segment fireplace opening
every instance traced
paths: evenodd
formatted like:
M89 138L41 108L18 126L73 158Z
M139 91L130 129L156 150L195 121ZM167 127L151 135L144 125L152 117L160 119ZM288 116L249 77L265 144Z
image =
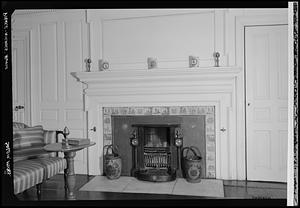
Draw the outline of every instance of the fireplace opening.
M183 137L182 144L182 148L189 146L195 146L200 150L202 158L202 168L201 172L202 178L215 178L215 143L214 110L213 108L205 107L180 107L180 111L183 115L152 115L151 111L146 111L149 108L143 107L145 112L139 112L140 107L135 108L136 114L124 107L112 108L104 108L103 122L103 145L113 144L119 147L119 154L122 159L122 165L121 176L133 176L133 170L134 164L137 164L136 167L141 164L134 163L134 153L131 141L132 133L138 128L132 126L137 124L148 128L148 134L144 135L150 139L143 140L143 145L145 145L146 152L150 151L150 147L156 147L157 152L162 149L164 150L167 141L167 146L176 153L177 148L174 144L174 136L176 136L176 130L179 130L179 137ZM165 163L162 163L160 169L164 174L167 169ZM151 166L146 164L145 170L151 173ZM182 178L183 176L177 170L176 174L176 178ZM177 128L172 132L170 128L173 125L181 126ZM173 164L171 159L171 167L176 167L176 158ZM152 126L150 125L155 125L156 130L151 130ZM195 115L185 115L188 112ZM152 137L153 143L149 142L151 137ZM171 108L167 111L173 113ZM138 144L142 144L140 140ZM178 156L173 157L178 158Z
M179 134L180 128L180 124L132 124L133 132L131 139L132 150L133 166L131 171L131 175L141 180L159 182L172 181L176 179L176 175L181 174L180 161L180 156L181 146L178 142L180 139L182 145L182 138Z

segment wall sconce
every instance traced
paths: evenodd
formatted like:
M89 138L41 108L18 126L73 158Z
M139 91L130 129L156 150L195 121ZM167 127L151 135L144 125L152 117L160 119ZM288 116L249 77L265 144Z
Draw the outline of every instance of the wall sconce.
M199 67L199 58L194 56L189 56L189 67L191 68L195 67Z
M86 58L88 59L85 59L86 67L86 71L89 72L90 72L91 64L92 62L90 58Z
M101 71L109 69L109 63L108 62L103 60L104 59L100 59L99 62L99 67L100 71Z
M219 52L215 52L213 55L215 59L215 67L219 67L219 61L220 53Z
M148 69L158 68L157 67L157 60L158 59L154 58L149 57L148 59L147 57Z

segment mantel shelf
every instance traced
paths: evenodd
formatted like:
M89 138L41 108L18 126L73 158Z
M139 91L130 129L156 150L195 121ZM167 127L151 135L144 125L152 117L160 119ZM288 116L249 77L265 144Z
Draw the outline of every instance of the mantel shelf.
M112 70L102 71L80 72L71 72L71 75L79 81L86 84L99 82L106 81L117 81L119 80L126 81L141 80L139 81L146 80L175 79L177 80L192 79L223 78L232 78L237 76L242 70L240 67L205 67L200 68L191 68L169 69L164 69L130 70Z

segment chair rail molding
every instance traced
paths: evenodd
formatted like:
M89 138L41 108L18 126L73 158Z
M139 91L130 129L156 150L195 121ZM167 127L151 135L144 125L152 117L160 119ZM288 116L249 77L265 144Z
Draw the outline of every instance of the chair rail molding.
M243 102L243 98L240 95L241 90L237 90L242 87L241 78L241 68L233 67L206 67L208 68L194 69L186 68L181 70L177 69L135 70L121 71L81 72L72 72L71 75L80 82L87 84L84 90L84 110L88 113L87 125L89 130L96 126L98 131L89 131L89 138L96 142L96 148L89 150L89 164L91 175L103 174L102 165L103 145L103 107L156 106L215 106L216 120L216 178L223 179L244 179L245 174L242 166L237 168L237 163L241 164L245 161L237 153L237 149L242 147L237 146L237 138L245 137L242 135L237 135L237 124L243 122L237 114L237 104ZM95 157L100 159L100 161L94 160ZM229 130L222 132L222 128Z

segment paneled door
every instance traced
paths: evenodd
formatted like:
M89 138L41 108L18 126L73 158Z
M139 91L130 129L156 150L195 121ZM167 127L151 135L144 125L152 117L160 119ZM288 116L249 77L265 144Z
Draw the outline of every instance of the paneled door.
M22 122L30 125L30 76L29 45L29 31L17 31L12 33L13 36L12 41L12 82L13 116L13 122Z
M288 51L287 41L288 29L287 25L272 25L268 26L257 26L245 27L245 55L246 87L246 142L247 180L287 182L287 144L288 140L287 127L287 120L288 74Z

